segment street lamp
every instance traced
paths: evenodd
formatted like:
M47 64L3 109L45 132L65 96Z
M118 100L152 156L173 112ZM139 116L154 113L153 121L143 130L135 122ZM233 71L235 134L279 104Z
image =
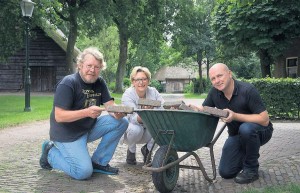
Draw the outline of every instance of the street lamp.
M29 32L29 19L32 15L33 9L34 9L34 5L35 3L30 0L22 0L20 3L21 8L22 10L22 14L24 18L26 25L26 31L25 29L26 37L26 59L25 78L25 106L24 111L31 111L30 102L30 90L31 80L30 76L29 57L29 40L28 36Z

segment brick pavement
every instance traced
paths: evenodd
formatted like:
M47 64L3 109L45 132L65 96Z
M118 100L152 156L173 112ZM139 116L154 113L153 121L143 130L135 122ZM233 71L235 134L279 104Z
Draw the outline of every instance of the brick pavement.
M34 192L38 193L42 192L47 193L62 192L67 193L82 192L115 192L119 193L128 192L157 192L152 182L151 173L141 169L142 165L142 157L141 153L137 152L138 166L130 166L125 164L126 148L125 144L119 145L111 163L111 165L120 167L120 174L115 176L110 176L99 174L95 174L88 180L80 181L74 180L63 173L58 171L49 171L41 169L38 162L41 151L41 145L42 141L48 138L49 125L49 121L39 121L34 123L22 125L17 127L0 130L0 192ZM202 175L201 171L195 170L180 169L180 175L175 188L173 192L198 192L217 193L240 192L248 188L261 188L269 186L288 184L289 182L300 183L300 144L298 139L300 136L300 122L282 123L277 122L273 124L275 129L272 140L261 148L260 167L259 173L260 179L253 183L245 185L236 184L231 180L227 180L221 179L219 175L214 183L207 182ZM211 174L209 153L207 148L203 148L196 150L209 174ZM220 152L225 139L227 135L225 130L214 146L215 157L217 166L220 156ZM194 158L190 157L180 164L196 164ZM88 145L91 152L94 149L98 141ZM186 103L198 103L200 101L186 100Z

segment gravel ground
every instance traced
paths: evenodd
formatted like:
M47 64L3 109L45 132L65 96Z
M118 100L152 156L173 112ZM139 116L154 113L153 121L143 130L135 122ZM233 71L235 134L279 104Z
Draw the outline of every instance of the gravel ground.
M140 152L137 153L138 165L134 166L127 165L125 162L127 148L125 144L119 145L113 158L110 164L119 167L120 171L119 175L111 176L99 174L94 174L90 179L82 181L73 180L62 172L53 170L51 171L41 169L39 165L39 159L41 152L41 145L44 140L48 139L49 125L49 120L44 120L22 125L15 127L0 130L0 192L8 192L19 193L23 192L50 193L72 193L76 192L80 193L89 192L115 192L119 193L128 192L157 192L152 182L151 173L146 171L142 170L142 156ZM195 170L180 169L180 174L175 188L173 192L198 192L217 193L240 192L247 188L263 188L268 186L283 185L293 182L300 184L300 145L299 141L300 133L300 122L277 122L273 124L275 129L272 140L261 148L260 167L259 173L261 178L253 183L245 185L240 185L233 182L233 180L224 180L218 174L216 179L212 184L205 180L201 171ZM200 157L209 175L212 173L209 153L207 148L202 148L196 151ZM218 165L221 149L227 136L227 132L223 132L220 138L214 146L216 165ZM193 157L189 157L180 164L191 164L196 165L196 161ZM99 141L89 144L89 149L92 153ZM201 100L185 100L186 103L200 104ZM175 99L181 99L180 95ZM184 153L179 153L180 157ZM219 129L222 123L217 127ZM137 147L141 148L142 144Z

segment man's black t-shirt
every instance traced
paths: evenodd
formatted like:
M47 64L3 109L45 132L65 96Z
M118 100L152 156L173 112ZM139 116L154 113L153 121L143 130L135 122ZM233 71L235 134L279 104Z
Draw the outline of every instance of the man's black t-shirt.
M86 108L93 105L99 106L113 99L110 95L108 89L104 80L100 76L95 83L89 84L85 83L80 76L79 73L74 73L76 74L69 75L63 78L58 84L55 91L53 108L50 117L50 140L62 142L71 142L76 140L87 132L92 129L97 119L87 117L73 122L67 123L60 123L56 122L54 116L55 106L67 110L78 110Z
M209 92L207 97L202 105L205 106L216 107L220 109L229 109L237 113L246 114L258 114L266 110L266 108L256 88L252 84L235 80L234 81L234 89L233 94L231 99L229 100L225 97L223 92L220 91L213 87ZM229 135L234 135L238 134L239 127L243 122L233 121L231 123L227 123Z

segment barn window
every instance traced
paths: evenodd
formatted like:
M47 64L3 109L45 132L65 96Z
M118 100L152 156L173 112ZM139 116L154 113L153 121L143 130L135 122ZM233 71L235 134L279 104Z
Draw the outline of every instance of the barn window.
M289 57L291 58L287 58L286 61L286 67L287 77L296 78L297 76L298 61L298 57Z

